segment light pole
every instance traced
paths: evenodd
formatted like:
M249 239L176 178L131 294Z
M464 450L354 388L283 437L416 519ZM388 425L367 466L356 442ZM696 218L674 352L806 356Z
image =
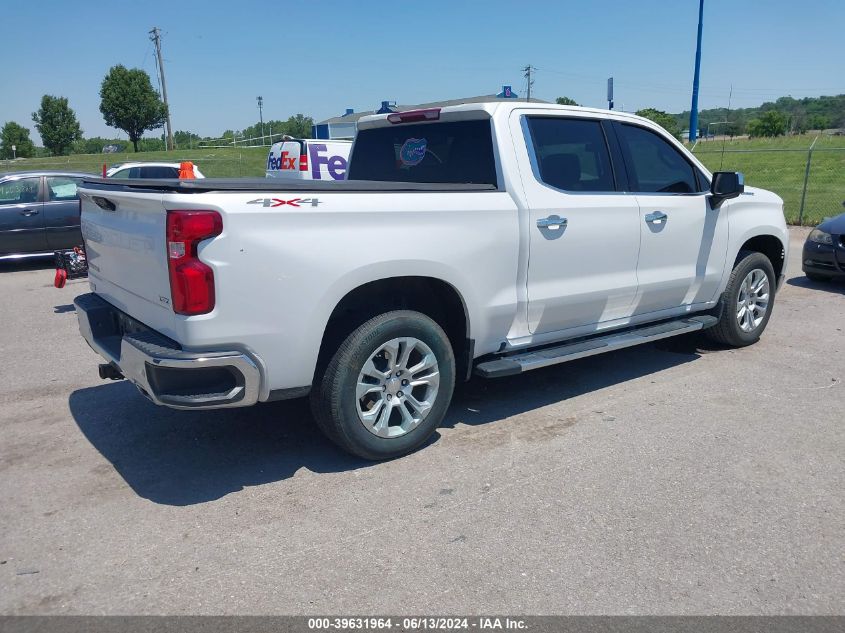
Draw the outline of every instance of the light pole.
M701 54L704 0L700 0L697 40L697 44L691 106L689 138L689 143L695 143L698 132L698 100Z
M264 134L263 113L263 97L258 95L257 100L260 116L260 120L262 139L262 146L265 140Z

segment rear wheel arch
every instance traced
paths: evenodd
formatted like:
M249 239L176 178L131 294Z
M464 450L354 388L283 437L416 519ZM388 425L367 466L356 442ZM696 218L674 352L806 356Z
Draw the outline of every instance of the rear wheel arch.
M468 376L473 354L470 332L469 312L464 298L453 285L439 278L424 276L402 276L384 278L362 284L346 293L331 312L323 332L314 377L315 381L319 379L338 347L350 333L374 316L396 310L412 310L430 317L446 332L453 350L457 367L456 377Z

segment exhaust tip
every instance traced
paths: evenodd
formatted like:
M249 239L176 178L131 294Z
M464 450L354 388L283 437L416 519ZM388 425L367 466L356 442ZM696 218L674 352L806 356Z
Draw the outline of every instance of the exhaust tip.
M123 374L115 367L111 364L99 364L98 369L99 376L101 379L118 380L124 379Z

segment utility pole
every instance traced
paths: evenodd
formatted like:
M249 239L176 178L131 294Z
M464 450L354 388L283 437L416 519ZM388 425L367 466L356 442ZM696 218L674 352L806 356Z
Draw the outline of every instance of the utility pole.
M699 0L699 14L697 38L697 44L691 106L689 138L689 143L695 143L698 132L698 103L699 83L701 56L703 17L703 10L704 0Z
M527 80L527 94L526 101L530 103L531 97L531 89L534 82L532 78L532 74L535 69L529 64L521 70L525 71L524 72L524 76Z
M162 90L162 97L167 111L166 118L167 143L166 144L167 150L173 150L173 137L170 113L167 96L164 68L163 63L161 49L161 34L158 26L149 31L150 36L150 40L154 42L156 51Z
M261 96L256 97L258 105L260 116L260 121L262 140L262 146L265 140L264 134L263 113L263 97Z

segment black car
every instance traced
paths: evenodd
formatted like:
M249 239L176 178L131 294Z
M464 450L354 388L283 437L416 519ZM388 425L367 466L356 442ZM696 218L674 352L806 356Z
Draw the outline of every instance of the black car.
M805 274L809 279L819 281L826 281L837 277L841 278L845 277L845 213L835 217L827 219L812 230L804 244L802 258L802 268Z
M91 174L53 171L25 171L0 174L0 259L52 254L56 250L80 245L82 241L80 229L80 208L77 187L84 178L96 177Z

